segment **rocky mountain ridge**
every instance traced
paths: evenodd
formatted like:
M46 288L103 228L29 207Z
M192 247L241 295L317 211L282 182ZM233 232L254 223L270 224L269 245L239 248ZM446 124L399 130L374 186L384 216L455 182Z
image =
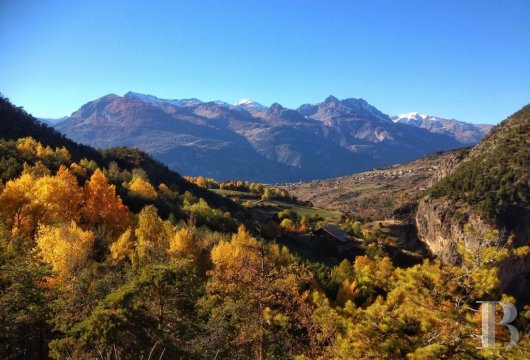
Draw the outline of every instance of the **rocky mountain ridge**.
M338 99L332 96L317 104L306 104L296 109L288 109L277 103L267 107L248 99L240 101L233 105L220 101L203 102L197 99L165 100L152 96L129 92L124 97L112 94L87 103L65 120L54 126L60 131L76 141L98 147L133 146L146 151L175 170L187 175L212 177L218 179L240 179L264 182L284 182L336 177L377 167L410 161L429 153L461 147L462 143L448 135L434 133L422 128L394 122L386 115L362 99Z
M395 122L423 128L428 130L431 132L449 135L463 144L468 145L472 145L478 142L491 131L494 125L480 124L474 124L456 120L457 119L445 119L437 116L427 115L416 112L411 113L396 115L391 118Z

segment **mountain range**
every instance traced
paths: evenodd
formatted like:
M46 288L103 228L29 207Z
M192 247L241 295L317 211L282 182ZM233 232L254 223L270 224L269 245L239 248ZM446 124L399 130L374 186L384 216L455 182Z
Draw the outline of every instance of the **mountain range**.
M472 145L479 142L483 137L489 133L493 127L493 125L478 124L473 124L460 121L453 119L446 119L430 115L427 115L416 112L398 115L392 117L392 121L426 129L431 132L448 135L465 145Z
M264 182L290 182L340 176L373 168L409 161L430 153L467 146L476 142L490 129L486 126L430 117L416 121L407 121L405 117L391 118L362 99L338 99L332 96L317 104L305 104L296 109L288 109L277 103L267 107L249 99L244 99L232 105L223 101L203 102L195 98L170 100L142 94L129 92L123 96L109 94L84 105L70 116L52 124L55 128L75 141L97 147L128 146L140 148L184 175L212 177L218 179L240 179Z

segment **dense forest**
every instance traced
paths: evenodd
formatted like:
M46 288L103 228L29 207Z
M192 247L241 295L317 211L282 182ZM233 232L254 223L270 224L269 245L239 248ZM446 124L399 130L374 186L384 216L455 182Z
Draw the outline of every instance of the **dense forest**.
M366 359L477 359L500 358L527 359L530 353L529 324L530 310L508 295L499 293L498 262L527 255L529 247L460 247L461 265L444 265L434 259L425 259L420 265L398 267L376 240L368 244L365 254L332 266L311 262L282 245L281 238L291 230L282 228L280 235L270 236L262 223L251 217L245 208L207 190L212 186L240 186L264 195L267 189L247 184L205 184L206 180L184 179L138 150L123 148L102 151L78 145L36 121L6 99L1 99L0 188L0 358L5 359ZM520 313L514 324L522 334L518 345L512 349L480 350L481 322L477 300L500 299L518 304ZM501 237L497 232L481 234L468 225L466 236ZM500 346L506 342L508 333L503 328L496 334ZM289 196L269 189L269 196Z

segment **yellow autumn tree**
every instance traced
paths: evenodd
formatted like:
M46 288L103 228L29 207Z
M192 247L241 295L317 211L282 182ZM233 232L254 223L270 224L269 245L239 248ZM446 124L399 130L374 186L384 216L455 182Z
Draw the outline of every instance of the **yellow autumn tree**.
M148 199L155 198L157 195L155 188L151 185L149 181L141 177L135 177L131 182L129 186L129 191L133 194L140 197Z
M217 265L220 269L230 272L223 275L228 276L232 276L231 272L234 271L242 275L248 272L249 269L259 267L260 261L259 251L260 245L258 241L248 233L244 226L240 226L237 234L233 235L230 242L222 241L212 249L211 256L213 263Z
M83 210L83 214L86 221L91 225L101 225L114 234L121 233L130 226L131 220L131 216L127 207L123 204L121 198L116 193L114 185L109 184L104 174L97 168L87 183L86 181L84 189L85 205Z
M273 195L271 190L269 189L271 188L265 188L265 189L262 195L262 200L268 200L272 198L272 194Z
M49 160L51 160L57 164L66 163L72 158L69 152L65 147L52 149L54 148L48 146L44 146L39 142L31 137L25 137L17 140L17 150L20 152L34 155L41 158L45 157Z
M55 176L47 176L37 179L34 185L35 200L41 207L45 209L45 216L39 221L46 224L51 224L55 222L61 222L78 221L80 217L80 211L83 205L83 190L79 185L75 176L65 167L61 166Z
M24 173L18 178L7 182L3 192L0 196L0 213L7 229L14 234L19 234L33 236L38 226L38 222L43 215L44 211L40 205L35 202L35 196L34 192L35 178L28 173Z
M131 228L126 229L115 242L111 244L110 249L111 259L119 263L124 262L127 258L132 260L134 251L134 241L133 237L134 235Z
M90 231L86 231L79 228L73 221L68 224L63 224L56 226L43 226L39 227L38 234L36 239L38 248L43 260L50 264L53 270L57 272L61 278L74 274L85 266L91 255L94 243L94 234Z
M376 257L373 259L367 256L358 256L353 263L353 279L344 279L338 291L336 299L337 304L343 305L348 301L352 301L356 299L360 302L371 302L376 295L382 291L387 291L389 287L389 281L395 277L395 269L389 257Z
M190 257L195 260L199 258L201 251L201 249L198 243L198 238L196 230L194 224L191 220L186 226L178 230L175 234L170 240L168 253L171 256L176 258L181 257Z
M135 233L137 240L137 252L139 260L142 261L159 260L164 258L167 252L168 246L168 242L167 229L164 225L163 221L158 217L157 209L153 205L149 205L144 207L138 216L138 225L135 231Z
M24 138L19 138L17 141L17 150L23 153L27 153L41 157L46 155L46 148L39 142L31 137L26 137Z

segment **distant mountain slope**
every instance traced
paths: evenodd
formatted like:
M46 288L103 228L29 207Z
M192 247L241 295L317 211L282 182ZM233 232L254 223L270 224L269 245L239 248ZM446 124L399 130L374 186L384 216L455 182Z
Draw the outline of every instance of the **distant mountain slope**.
M212 206L225 209L235 213L243 209L230 200L190 183L166 166L155 160L145 153L137 149L125 148L114 148L101 152L89 146L78 144L52 128L38 121L22 109L11 104L8 99L0 96L0 139L11 140L29 136L46 145L53 147L65 147L72 156L72 160L77 162L84 158L95 161L99 166L106 167L114 160L122 169L131 171L135 168L140 168L146 171L150 181L157 186L162 183L176 189L181 193L188 191L198 197L203 198ZM2 157L4 153L0 153L0 162L9 161L9 159Z
M67 118L68 117L63 117L61 118L56 119L50 118L37 118L35 119L49 126L53 126L59 123Z
M152 96L129 92L123 97L111 94L87 103L65 120L55 126L58 130L79 142L98 147L133 146L144 150L173 169L187 175L213 177L217 179L240 179L265 182L279 182L307 180L345 175L375 167L413 160L426 154L459 147L463 144L444 134L438 134L416 127L392 122L390 118L362 99L350 99L340 100L332 96L317 104L307 104L294 111L275 103L268 108L247 98L232 105L222 101L203 102L197 99L165 100Z
M467 145L472 145L477 143L490 132L494 125L477 124L473 124L460 121L453 119L446 119L430 115L426 115L415 112L398 115L391 117L394 122L405 124L426 129L431 132L449 135L461 143Z

